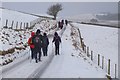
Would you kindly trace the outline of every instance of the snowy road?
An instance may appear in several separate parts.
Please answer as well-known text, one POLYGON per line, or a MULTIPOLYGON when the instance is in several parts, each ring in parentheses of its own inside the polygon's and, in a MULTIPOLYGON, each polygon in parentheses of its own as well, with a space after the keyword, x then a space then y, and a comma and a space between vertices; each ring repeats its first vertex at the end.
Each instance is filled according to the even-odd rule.
MULTIPOLYGON (((49 41, 50 43, 48 47, 48 56, 47 57, 43 57, 42 55, 42 62, 36 63, 35 64, 35 60, 32 60, 32 62, 29 58, 28 60, 29 54, 29 52, 27 51, 25 56, 21 58, 16 61, 13 62, 13 64, 9 64, 8 66, 3 67, 2 73, 2 77, 5 78, 38 78, 44 71, 50 63, 52 60, 54 56, 53 53, 54 48, 53 50, 54 47, 52 43, 51 44, 52 40, 52 36, 49 36, 49 41)), ((58 34, 62 34, 64 31, 63 29, 62 31, 57 31, 60 33, 58 34)))
POLYGON ((77 51, 75 51, 74 47, 72 45, 72 40, 70 36, 71 31, 70 30, 71 27, 69 26, 67 26, 67 28, 64 33, 62 39, 62 54, 61 52, 60 56, 55 56, 50 65, 45 71, 42 76, 39 77, 44 78, 105 78, 105 71, 104 73, 101 69, 97 68, 93 65, 91 65, 81 57, 76 56, 72 56, 70 55, 74 54, 76 55, 80 53, 77 51))

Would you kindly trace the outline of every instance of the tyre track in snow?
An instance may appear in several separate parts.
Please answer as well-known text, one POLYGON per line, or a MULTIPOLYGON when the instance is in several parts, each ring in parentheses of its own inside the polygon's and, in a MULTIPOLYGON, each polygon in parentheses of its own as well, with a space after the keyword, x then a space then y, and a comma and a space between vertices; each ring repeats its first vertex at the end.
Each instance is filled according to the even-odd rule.
POLYGON ((44 72, 49 65, 52 61, 54 57, 54 54, 52 52, 49 57, 47 57, 49 58, 42 62, 42 63, 29 77, 28 75, 28 79, 31 78, 39 78, 44 72))

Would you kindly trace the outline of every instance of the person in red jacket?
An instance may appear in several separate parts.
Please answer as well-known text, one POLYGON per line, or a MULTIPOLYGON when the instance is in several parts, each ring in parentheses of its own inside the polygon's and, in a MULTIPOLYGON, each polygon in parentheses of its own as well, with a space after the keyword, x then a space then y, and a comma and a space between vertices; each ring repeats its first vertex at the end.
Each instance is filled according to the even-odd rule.
POLYGON ((35 47, 33 43, 32 42, 32 38, 35 34, 35 32, 31 32, 31 36, 28 40, 28 45, 30 46, 31 52, 31 57, 33 60, 34 56, 34 47, 35 47))

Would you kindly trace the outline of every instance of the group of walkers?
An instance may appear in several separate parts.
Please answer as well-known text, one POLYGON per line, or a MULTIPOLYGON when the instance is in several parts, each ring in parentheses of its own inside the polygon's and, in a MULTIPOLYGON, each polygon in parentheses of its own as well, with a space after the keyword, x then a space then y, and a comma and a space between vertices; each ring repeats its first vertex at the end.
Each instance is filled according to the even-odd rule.
MULTIPOLYGON (((36 34, 35 32, 31 32, 31 36, 28 40, 28 45, 30 46, 31 52, 31 58, 34 59, 34 57, 37 64, 39 60, 40 62, 41 60, 41 58, 42 54, 40 54, 43 52, 43 56, 47 56, 49 54, 47 54, 49 42, 49 40, 46 33, 42 33, 44 34, 42 36, 41 33, 40 29, 37 29, 36 34), (43 51, 41 52, 41 49, 43 51)), ((55 55, 59 55, 59 46, 61 42, 61 38, 59 36, 57 32, 55 32, 54 35, 52 43, 54 42, 55 44, 55 55)))
POLYGON ((68 24, 68 20, 60 20, 62 21, 58 21, 58 26, 61 30, 62 29, 64 24, 67 26, 68 24))

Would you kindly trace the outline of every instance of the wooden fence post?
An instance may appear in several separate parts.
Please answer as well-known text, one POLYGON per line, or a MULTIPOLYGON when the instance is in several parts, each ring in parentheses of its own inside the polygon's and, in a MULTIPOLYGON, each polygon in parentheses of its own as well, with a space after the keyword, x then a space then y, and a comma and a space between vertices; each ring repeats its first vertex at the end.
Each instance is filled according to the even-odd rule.
POLYGON ((22 29, 22 21, 20 24, 20 29, 22 29))
POLYGON ((26 23, 26 29, 28 29, 28 23, 26 23))
POLYGON ((102 70, 104 67, 104 56, 102 56, 102 70))
POLYGON ((14 20, 13 22, 12 20, 11 28, 13 29, 14 20))
POLYGON ((100 64, 100 54, 98 54, 98 67, 100 64))
POLYGON ((25 28, 25 22, 24 24, 24 30, 25 28))
POLYGON ((117 73, 117 64, 115 64, 115 80, 117 77, 116 78, 117 73))
POLYGON ((16 30, 18 26, 18 21, 16 24, 16 30))
POLYGON ((7 27, 8 21, 8 19, 6 19, 6 22, 5 27, 7 27))
POLYGON ((91 59, 93 62, 93 51, 91 51, 91 59))
POLYGON ((82 41, 81 34, 79 28, 78 29, 80 40, 82 50, 83 48, 82 41))
POLYGON ((110 76, 110 58, 108 61, 108 73, 110 76))
POLYGON ((87 47, 87 56, 89 57, 90 56, 89 53, 89 47, 87 47))
POLYGON ((86 54, 86 44, 84 47, 85 52, 86 54))

